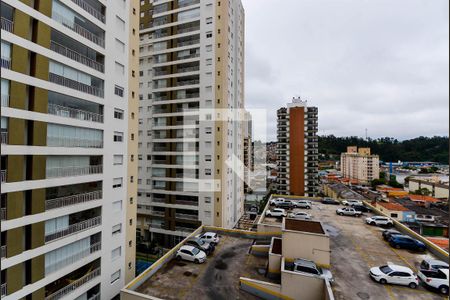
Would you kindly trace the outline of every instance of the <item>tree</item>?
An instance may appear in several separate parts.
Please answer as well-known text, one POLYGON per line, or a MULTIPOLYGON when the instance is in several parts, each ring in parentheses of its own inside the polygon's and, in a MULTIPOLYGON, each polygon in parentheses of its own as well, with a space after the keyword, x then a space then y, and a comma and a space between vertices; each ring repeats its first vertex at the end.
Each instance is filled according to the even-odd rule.
POLYGON ((431 193, 428 189, 424 188, 422 188, 415 191, 409 193, 416 195, 429 196, 431 195, 431 193))
POLYGON ((385 178, 381 178, 379 179, 374 179, 371 181, 371 185, 373 189, 374 190, 375 190, 377 186, 386 184, 386 182, 385 178))

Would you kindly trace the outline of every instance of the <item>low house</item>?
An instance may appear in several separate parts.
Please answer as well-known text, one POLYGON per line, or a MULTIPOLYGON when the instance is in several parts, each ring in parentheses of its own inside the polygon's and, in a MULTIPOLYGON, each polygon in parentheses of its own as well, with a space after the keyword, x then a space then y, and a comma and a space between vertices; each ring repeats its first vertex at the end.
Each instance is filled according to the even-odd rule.
POLYGON ((415 212, 407 208, 400 204, 393 202, 375 202, 375 207, 382 212, 394 219, 400 222, 414 222, 415 220, 415 212))

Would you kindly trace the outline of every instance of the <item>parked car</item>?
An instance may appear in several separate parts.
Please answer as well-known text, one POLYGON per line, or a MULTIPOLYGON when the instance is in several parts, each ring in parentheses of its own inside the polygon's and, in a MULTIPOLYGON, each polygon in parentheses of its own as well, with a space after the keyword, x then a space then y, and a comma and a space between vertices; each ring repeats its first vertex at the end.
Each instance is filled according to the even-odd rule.
POLYGON ((311 201, 303 200, 299 200, 301 201, 293 202, 294 207, 299 208, 311 209, 312 205, 312 202, 311 201))
POLYGON ((374 216, 366 218, 366 223, 370 225, 383 226, 393 226, 394 224, 392 220, 390 218, 382 216, 374 216))
POLYGON ((280 202, 275 205, 277 208, 292 209, 294 207, 294 203, 293 202, 289 200, 285 200, 284 202, 280 202))
POLYGON ((296 212, 294 213, 290 213, 288 216, 288 217, 296 219, 304 220, 308 220, 312 219, 312 218, 311 214, 304 212, 296 212))
POLYGON ((446 262, 429 258, 427 258, 423 260, 420 265, 420 269, 425 270, 432 270, 445 269, 449 269, 449 264, 446 262))
POLYGON ((388 284, 386 283, 392 284, 403 285, 408 286, 415 289, 418 285, 418 278, 410 268, 405 267, 397 265, 383 265, 385 266, 375 267, 371 268, 369 272, 370 277, 376 281, 382 284, 388 284))
POLYGON ((358 211, 363 212, 361 213, 371 212, 371 209, 363 205, 356 204, 352 204, 351 207, 358 211))
POLYGON ((395 235, 390 238, 389 243, 392 247, 399 249, 407 249, 415 251, 419 251, 423 252, 427 249, 426 245, 420 241, 404 235, 395 235))
POLYGON ((355 204, 359 205, 363 205, 363 202, 359 200, 354 200, 348 199, 350 200, 344 200, 343 199, 342 204, 346 206, 350 206, 355 204))
POLYGON ((274 198, 276 199, 271 199, 269 202, 270 205, 275 205, 282 202, 286 201, 286 199, 282 198, 274 198))
POLYGON ((382 232, 382 237, 383 235, 384 240, 389 241, 389 240, 392 236, 399 235, 403 235, 402 233, 396 230, 392 229, 387 229, 382 232))
POLYGON ((214 251, 215 247, 211 244, 199 238, 190 238, 186 243, 186 245, 190 245, 195 247, 205 252, 207 256, 208 255, 209 255, 214 251))
POLYGON ((331 283, 335 282, 334 281, 332 274, 329 269, 324 269, 318 266, 312 261, 304 259, 298 259, 294 261, 294 272, 297 272, 311 274, 316 275, 322 278, 327 280, 331 283))
POLYGON ((220 240, 218 234, 213 232, 206 232, 196 237, 198 238, 213 245, 214 246, 218 244, 220 240))
POLYGON ((336 210, 336 214, 343 216, 350 216, 359 217, 363 214, 361 212, 356 210, 353 208, 341 208, 336 210))
POLYGON ((449 269, 447 268, 448 269, 428 270, 419 270, 418 275, 419 279, 423 282, 425 286, 435 289, 439 290, 440 293, 444 294, 448 294, 449 292, 449 269))
POLYGON ((284 209, 280 208, 274 208, 274 209, 266 211, 266 216, 271 217, 286 217, 287 215, 286 211, 284 209))
POLYGON ((331 198, 325 198, 321 201, 323 204, 336 205, 340 205, 340 202, 331 198))
POLYGON ((196 263, 202 263, 206 261, 206 256, 205 252, 193 246, 187 245, 183 245, 176 253, 176 259, 179 260, 185 260, 190 261, 196 263))

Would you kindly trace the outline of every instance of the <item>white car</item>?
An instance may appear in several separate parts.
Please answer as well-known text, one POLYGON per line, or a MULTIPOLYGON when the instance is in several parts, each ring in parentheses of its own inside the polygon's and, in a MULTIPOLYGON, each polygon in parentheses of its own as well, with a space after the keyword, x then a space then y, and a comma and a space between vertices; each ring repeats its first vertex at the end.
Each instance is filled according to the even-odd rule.
POLYGON ((390 218, 381 216, 373 216, 365 219, 367 224, 371 225, 382 226, 393 226, 394 224, 392 220, 390 218))
POLYGON ((371 268, 369 273, 372 279, 382 284, 394 284, 408 286, 414 289, 418 286, 419 283, 418 278, 410 268, 405 267, 397 265, 390 264, 385 266, 375 267, 371 268))
POLYGON ((287 216, 290 218, 298 219, 303 220, 311 220, 312 218, 311 214, 309 214, 305 212, 294 212, 296 213, 291 213, 287 216))
POLYGON ((190 261, 196 263, 202 263, 206 261, 206 256, 205 252, 195 247, 186 245, 184 246, 183 246, 177 251, 176 255, 176 259, 179 260, 183 260, 190 261))
POLYGON ((344 200, 343 199, 342 204, 346 206, 357 205, 363 205, 363 202, 358 200, 344 200))
POLYGON ((284 209, 278 208, 274 208, 274 209, 266 211, 266 216, 271 217, 286 217, 287 215, 286 211, 284 209))
POLYGON ((428 270, 424 270, 420 269, 418 273, 418 276, 423 283, 428 286, 437 289, 440 293, 444 294, 448 294, 449 292, 449 269, 428 270))
POLYGON ((341 208, 336 210, 336 214, 340 215, 341 216, 349 216, 360 217, 362 214, 362 212, 358 211, 353 208, 341 208))
POLYGON ((299 200, 301 201, 293 202, 294 206, 294 207, 298 208, 302 208, 311 209, 312 205, 311 201, 303 200, 299 200))
POLYGON ((271 205, 276 205, 278 204, 286 201, 286 199, 282 198, 274 198, 276 199, 271 199, 269 203, 271 205))
POLYGON ((207 232, 197 236, 200 239, 213 245, 217 245, 218 244, 220 240, 218 234, 213 232, 207 232))

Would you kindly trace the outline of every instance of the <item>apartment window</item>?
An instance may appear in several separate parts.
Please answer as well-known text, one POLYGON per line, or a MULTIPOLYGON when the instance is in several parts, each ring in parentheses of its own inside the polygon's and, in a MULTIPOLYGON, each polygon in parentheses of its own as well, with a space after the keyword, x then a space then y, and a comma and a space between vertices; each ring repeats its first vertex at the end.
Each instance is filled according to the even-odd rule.
POLYGON ((123 142, 123 132, 114 132, 114 142, 123 142))
POLYGON ((124 111, 120 109, 115 108, 114 111, 114 118, 117 119, 123 119, 124 117, 124 111))
POLYGON ((207 66, 211 66, 212 64, 212 59, 206 59, 206 64, 207 66))
POLYGON ((112 227, 112 233, 113 235, 121 233, 121 229, 122 227, 121 223, 117 224, 112 227))
POLYGON ((213 22, 213 18, 212 17, 208 17, 207 19, 206 17, 206 24, 212 24, 213 22))
POLYGON ((206 38, 212 38, 213 34, 212 35, 212 31, 210 31, 206 33, 206 38))
POLYGON ((111 253, 111 260, 113 261, 121 256, 121 247, 119 247, 114 249, 113 249, 111 253))
POLYGON ((115 69, 116 75, 124 75, 125 73, 125 69, 124 65, 121 64, 117 62, 115 62, 115 69))
POLYGON ((211 175, 211 169, 205 169, 205 175, 211 175))
POLYGON ((205 158, 206 163, 207 162, 211 162, 212 160, 212 156, 210 155, 206 155, 205 158))
POLYGON ((120 279, 121 271, 122 270, 118 270, 118 271, 112 274, 111 277, 111 284, 112 284, 120 279))
POLYGON ((122 209, 122 200, 118 200, 120 201, 116 201, 112 203, 114 213, 115 212, 120 212, 122 209))
POLYGON ((123 178, 114 178, 113 181, 113 188, 118 188, 122 187, 123 182, 123 178))
POLYGON ((123 155, 114 155, 113 158, 113 164, 116 165, 122 165, 123 163, 123 155))
POLYGON ((212 52, 212 45, 207 45, 206 48, 207 53, 208 52, 212 52))
POLYGON ((205 130, 206 135, 207 134, 211 134, 212 132, 212 127, 206 127, 205 130))
POLYGON ((115 89, 114 91, 115 95, 117 95, 121 97, 125 96, 124 95, 124 88, 117 85, 115 85, 115 89))
POLYGON ((211 203, 211 197, 206 197, 204 198, 205 202, 206 203, 211 203))

